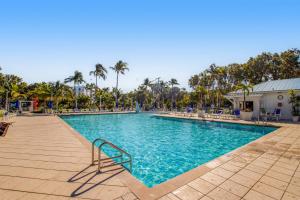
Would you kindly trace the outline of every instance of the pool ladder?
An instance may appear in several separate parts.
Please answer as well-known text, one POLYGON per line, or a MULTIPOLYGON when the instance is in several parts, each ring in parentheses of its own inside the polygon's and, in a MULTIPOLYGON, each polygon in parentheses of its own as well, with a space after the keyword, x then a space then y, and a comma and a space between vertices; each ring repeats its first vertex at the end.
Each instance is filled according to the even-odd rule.
POLYGON ((94 165, 96 161, 97 163, 98 161, 98 172, 101 172, 101 169, 108 167, 111 167, 116 165, 120 165, 127 169, 131 174, 132 172, 132 159, 131 155, 124 150, 118 147, 110 142, 105 140, 101 138, 97 138, 99 139, 95 139, 92 144, 92 163, 90 164, 94 165), (110 157, 104 158, 101 159, 101 151, 104 146, 109 146, 114 149, 116 150, 120 153, 119 155, 110 157), (104 161, 116 159, 117 158, 121 158, 121 162, 115 162, 112 164, 106 165, 102 165, 104 161), (94 157, 95 146, 97 141, 100 141, 101 142, 99 146, 98 147, 98 160, 95 160, 94 157), (126 163, 129 163, 129 169, 123 165, 126 163), (124 155, 128 156, 127 157, 127 158, 124 162, 124 155))

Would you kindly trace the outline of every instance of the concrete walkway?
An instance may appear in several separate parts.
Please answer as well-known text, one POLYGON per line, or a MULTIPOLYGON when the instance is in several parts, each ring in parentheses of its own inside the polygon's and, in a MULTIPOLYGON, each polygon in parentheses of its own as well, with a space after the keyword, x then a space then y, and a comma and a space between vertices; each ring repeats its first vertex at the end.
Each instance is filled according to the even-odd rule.
POLYGON ((39 116, 37 117, 17 117, 13 126, 9 129, 8 134, 4 137, 0 137, 0 200, 17 199, 53 199, 57 200, 62 199, 68 199, 72 196, 79 199, 104 199, 102 200, 117 199, 132 200, 137 199, 124 184, 118 176, 125 172, 121 169, 117 169, 100 174, 95 174, 96 166, 90 168, 91 156, 89 148, 57 118, 53 116, 39 116))

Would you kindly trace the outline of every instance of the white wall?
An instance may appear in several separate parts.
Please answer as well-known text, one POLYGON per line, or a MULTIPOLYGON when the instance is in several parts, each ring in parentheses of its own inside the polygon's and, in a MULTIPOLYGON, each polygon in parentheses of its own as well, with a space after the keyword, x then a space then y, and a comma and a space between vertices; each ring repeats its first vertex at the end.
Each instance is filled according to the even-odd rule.
POLYGON ((287 92, 283 93, 274 93, 276 92, 272 93, 264 94, 262 98, 262 105, 266 110, 268 112, 273 112, 275 108, 280 108, 281 110, 281 118, 284 119, 290 119, 292 118, 292 114, 291 113, 292 107, 290 103, 289 105, 289 98, 290 98, 287 92), (282 100, 278 100, 278 96, 282 94, 283 98, 282 100), (278 103, 282 103, 282 107, 278 107, 278 103))
MULTIPOLYGON (((260 99, 263 97, 259 96, 246 96, 246 101, 253 101, 253 116, 256 117, 259 115, 259 105, 260 99)), ((237 97, 239 98, 235 98, 235 102, 234 109, 239 109, 239 102, 243 102, 243 97, 237 97)))
MULTIPOLYGON (((289 105, 289 99, 290 97, 287 92, 270 92, 262 95, 264 96, 260 97, 256 97, 246 96, 246 101, 253 101, 254 105, 253 117, 257 117, 259 114, 259 108, 260 108, 264 107, 267 112, 272 113, 276 108, 280 108, 281 110, 281 119, 286 119, 290 120, 292 117, 292 113, 291 115, 292 108, 290 103, 289 105), (284 96, 282 100, 279 100, 277 97, 280 95, 284 96), (278 103, 282 103, 282 107, 278 107, 278 103), (259 102, 261 102, 260 104, 259 106, 259 102)), ((235 98, 235 101, 243 101, 243 97, 238 97, 240 98, 235 98)), ((238 108, 238 103, 235 103, 234 108, 238 108)), ((295 94, 300 95, 300 91, 299 91, 295 94)))

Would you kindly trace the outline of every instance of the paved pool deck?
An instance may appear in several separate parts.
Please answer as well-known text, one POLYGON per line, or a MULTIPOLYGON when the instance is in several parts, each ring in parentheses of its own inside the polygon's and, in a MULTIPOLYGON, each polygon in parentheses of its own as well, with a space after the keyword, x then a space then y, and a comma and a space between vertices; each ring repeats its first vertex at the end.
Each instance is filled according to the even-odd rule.
POLYGON ((15 122, 5 137, 0 137, 0 200, 17 199, 26 199, 30 200, 37 199, 63 199, 104 199, 102 200, 117 199, 132 200, 137 199, 127 186, 121 181, 119 176, 124 173, 123 169, 114 168, 115 170, 108 171, 100 174, 96 174, 96 166, 91 167, 91 152, 84 140, 65 125, 61 121, 58 117, 52 116, 25 116, 15 118, 15 122))
MULTIPOLYGON (((271 199, 300 199, 300 124, 275 123, 271 125, 281 126, 281 128, 231 152, 170 180, 149 189, 124 170, 119 168, 112 168, 100 174, 96 174, 96 166, 90 166, 91 156, 90 143, 68 126, 59 118, 55 116, 35 116, 31 117, 17 117, 13 126, 9 130, 5 137, 0 137, 0 199, 102 199, 106 200, 113 199, 121 200, 148 199, 173 200, 220 200, 226 199, 230 200, 241 199, 248 200, 271 199)), ((240 121, 238 123, 250 123, 240 121)), ((175 117, 167 115, 165 117, 175 117)))

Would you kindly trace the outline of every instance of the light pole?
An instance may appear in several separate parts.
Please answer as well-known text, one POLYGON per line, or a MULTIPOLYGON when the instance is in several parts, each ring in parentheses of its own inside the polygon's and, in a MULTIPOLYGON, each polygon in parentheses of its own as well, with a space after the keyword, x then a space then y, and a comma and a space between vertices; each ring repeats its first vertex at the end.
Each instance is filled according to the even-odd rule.
POLYGON ((9 91, 7 89, 6 94, 6 104, 5 108, 6 106, 6 111, 9 112, 8 99, 8 93, 9 91))
POLYGON ((100 109, 99 109, 101 113, 102 102, 101 104, 102 99, 102 95, 100 95, 100 106, 99 104, 100 109))
POLYGON ((51 88, 51 93, 50 102, 49 106, 50 104, 51 113, 52 115, 53 111, 53 92, 51 88))

